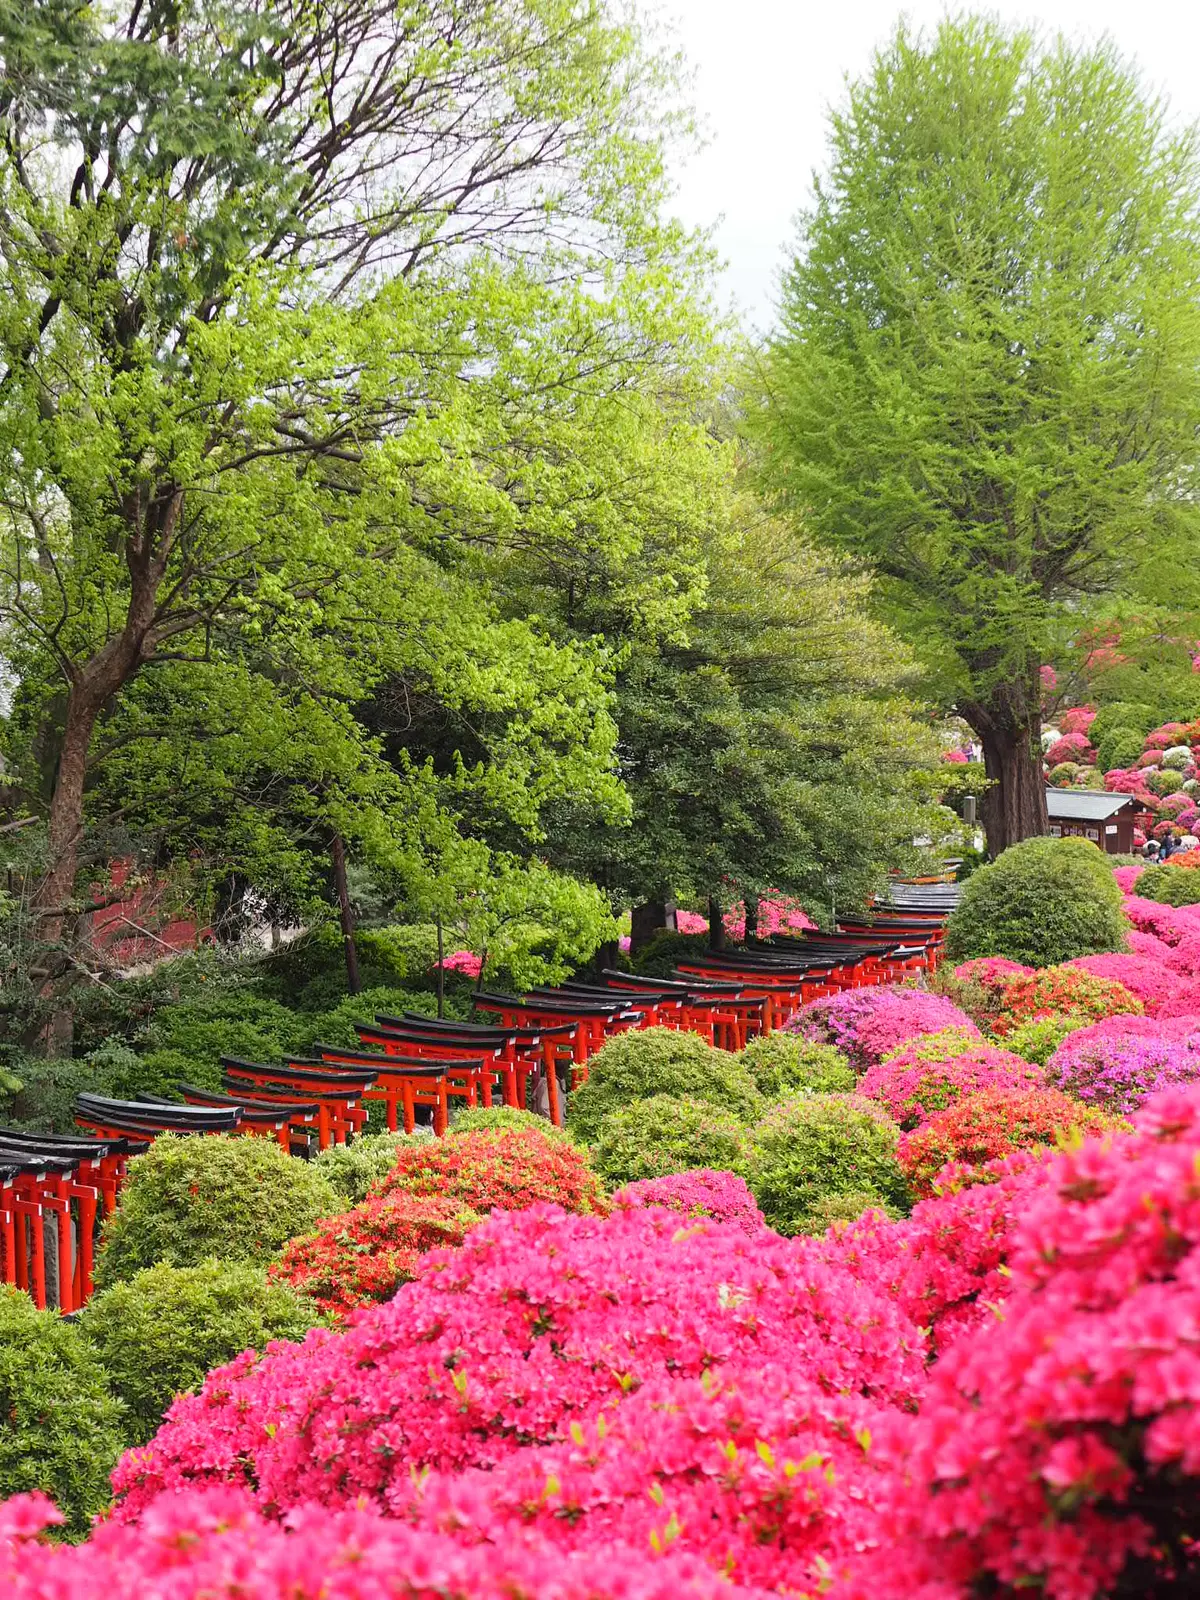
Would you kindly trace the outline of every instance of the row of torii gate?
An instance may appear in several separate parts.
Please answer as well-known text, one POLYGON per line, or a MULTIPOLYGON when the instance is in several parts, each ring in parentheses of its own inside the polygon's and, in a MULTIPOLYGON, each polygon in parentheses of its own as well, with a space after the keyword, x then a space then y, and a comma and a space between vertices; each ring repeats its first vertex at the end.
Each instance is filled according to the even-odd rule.
POLYGON ((643 977, 615 969, 517 996, 483 991, 474 995, 474 1021, 439 1020, 411 1012, 356 1024, 359 1048, 317 1045, 313 1055, 266 1064, 224 1057, 219 1091, 181 1081, 178 1102, 144 1097, 124 1102, 82 1092, 76 1103, 76 1135, 40 1135, 0 1128, 0 1246, 4 1281, 29 1293, 38 1307, 77 1311, 91 1295, 94 1248, 103 1219, 114 1209, 129 1161, 162 1132, 269 1137, 297 1157, 353 1140, 365 1127, 370 1103, 381 1103, 388 1128, 410 1132, 421 1122, 443 1135, 455 1107, 501 1104, 540 1111, 561 1126, 565 1097, 587 1077, 589 1059, 609 1037, 628 1029, 654 1026, 692 1030, 722 1049, 739 1050, 754 1036, 779 1028, 803 1003, 843 990, 903 981, 935 970, 957 889, 949 884, 897 882, 867 918, 843 918, 834 932, 812 931, 682 960, 670 978, 643 977))

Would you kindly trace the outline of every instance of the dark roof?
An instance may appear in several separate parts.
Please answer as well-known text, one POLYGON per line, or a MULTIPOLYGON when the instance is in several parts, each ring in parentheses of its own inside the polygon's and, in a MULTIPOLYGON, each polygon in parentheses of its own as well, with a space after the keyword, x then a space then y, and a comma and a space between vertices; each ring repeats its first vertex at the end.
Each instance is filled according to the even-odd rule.
POLYGON ((1109 820, 1127 808, 1136 808, 1137 804, 1133 796, 1088 790, 1048 787, 1047 792, 1048 815, 1053 820, 1085 821, 1090 822, 1109 820))

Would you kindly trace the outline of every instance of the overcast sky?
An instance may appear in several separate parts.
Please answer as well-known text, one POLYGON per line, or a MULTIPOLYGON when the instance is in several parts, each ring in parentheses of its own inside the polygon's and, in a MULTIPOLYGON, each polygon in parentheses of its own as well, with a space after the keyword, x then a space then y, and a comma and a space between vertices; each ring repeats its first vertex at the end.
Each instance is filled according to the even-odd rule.
MULTIPOLYGON (((856 76, 866 70, 872 50, 887 38, 901 13, 917 25, 934 25, 948 8, 927 0, 901 5, 882 0, 664 0, 696 77, 693 96, 711 140, 679 173, 678 212, 692 224, 719 223, 716 240, 727 264, 724 289, 749 326, 766 327, 772 318, 778 271, 795 213, 810 195, 812 171, 824 163, 826 112, 841 96, 845 74, 856 76)), ((1043 0, 1036 6, 999 1, 988 9, 1013 22, 1030 23, 1080 39, 1109 35, 1125 55, 1136 60, 1148 85, 1169 97, 1175 116, 1200 120, 1200 3, 1196 0, 1043 0)))

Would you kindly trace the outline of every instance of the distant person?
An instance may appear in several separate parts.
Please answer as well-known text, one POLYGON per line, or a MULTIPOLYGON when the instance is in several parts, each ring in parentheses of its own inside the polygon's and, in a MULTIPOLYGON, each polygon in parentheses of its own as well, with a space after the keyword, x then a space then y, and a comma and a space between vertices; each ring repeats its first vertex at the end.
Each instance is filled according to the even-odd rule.
POLYGON ((1144 857, 1148 862, 1153 862, 1159 860, 1159 844, 1157 840, 1150 839, 1144 844, 1142 852, 1144 857))
POLYGON ((1177 852, 1177 843, 1173 838, 1169 837, 1163 841, 1159 856, 1159 860, 1164 862, 1177 852))

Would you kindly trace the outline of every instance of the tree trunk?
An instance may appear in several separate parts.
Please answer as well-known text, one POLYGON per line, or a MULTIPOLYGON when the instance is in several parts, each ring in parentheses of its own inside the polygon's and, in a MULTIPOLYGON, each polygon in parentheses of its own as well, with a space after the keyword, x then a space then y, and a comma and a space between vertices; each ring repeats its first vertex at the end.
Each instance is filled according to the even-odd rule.
POLYGON ((745 938, 747 942, 758 937, 759 898, 748 894, 744 896, 745 918, 745 938))
POLYGON ((437 944, 437 981, 436 985, 437 999, 437 1018, 444 1019, 445 980, 444 953, 444 934, 442 918, 439 912, 436 922, 437 944))
POLYGON ((1035 714, 1024 728, 996 727, 979 729, 984 755, 985 772, 990 784, 983 797, 981 815, 986 835, 989 855, 994 858, 1010 845, 1029 837, 1045 835, 1049 830, 1045 783, 1042 768, 1040 715, 1035 714))
POLYGON ((722 907, 719 900, 710 896, 708 904, 709 928, 709 948, 714 951, 722 951, 726 946, 726 941, 722 907))
POLYGON ((340 835, 334 834, 331 839, 330 848, 334 881, 339 907, 340 922, 343 939, 348 989, 350 995, 358 995, 361 991, 355 935, 355 922, 347 884, 344 844, 340 835))

